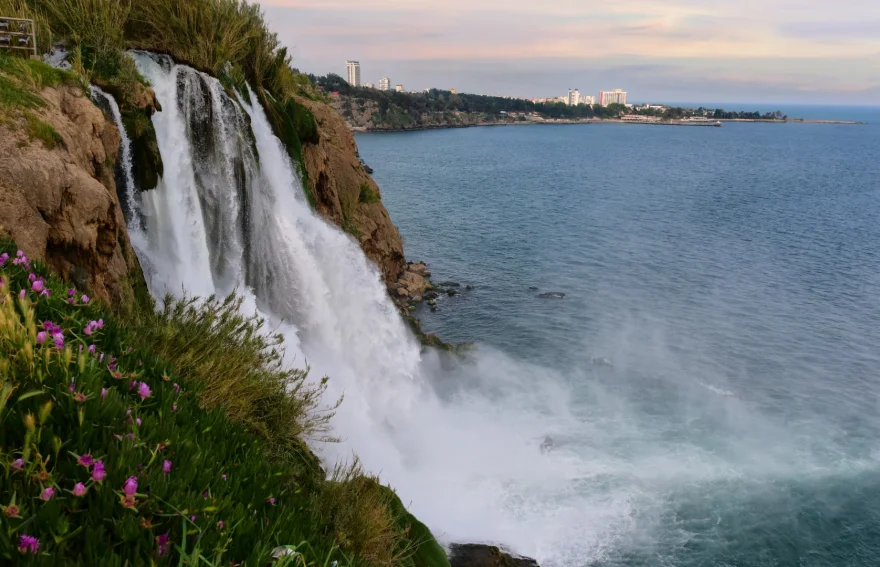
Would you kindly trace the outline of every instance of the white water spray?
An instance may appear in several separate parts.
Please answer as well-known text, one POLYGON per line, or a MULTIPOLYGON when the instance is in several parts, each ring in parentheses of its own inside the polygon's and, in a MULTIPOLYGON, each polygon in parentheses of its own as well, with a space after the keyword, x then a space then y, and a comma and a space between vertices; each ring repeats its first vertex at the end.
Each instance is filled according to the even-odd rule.
POLYGON ((550 563, 569 563, 564 557, 588 557, 602 534, 628 513, 625 505, 610 516, 582 501, 573 491, 572 480, 583 476, 581 461, 564 451, 542 456, 537 445, 544 434, 574 429, 566 391, 548 370, 516 364, 499 353, 481 352, 472 363, 456 365, 455 371, 443 370, 434 355, 423 355, 386 294, 378 272, 350 237, 317 217, 306 202, 299 177, 281 142, 275 137, 264 112, 251 92, 250 102, 232 102, 215 79, 162 57, 135 53, 139 70, 152 84, 164 110, 153 117, 166 172, 155 190, 143 195, 144 233, 133 238, 154 293, 222 294, 237 288, 250 298, 249 304, 285 331, 289 363, 312 365, 313 376, 330 376, 329 402, 344 393, 346 398, 332 424, 344 443, 317 447, 325 460, 346 459, 357 453, 366 468, 389 482, 442 542, 496 542, 550 563), (449 394, 440 400, 433 385, 440 380, 449 394))

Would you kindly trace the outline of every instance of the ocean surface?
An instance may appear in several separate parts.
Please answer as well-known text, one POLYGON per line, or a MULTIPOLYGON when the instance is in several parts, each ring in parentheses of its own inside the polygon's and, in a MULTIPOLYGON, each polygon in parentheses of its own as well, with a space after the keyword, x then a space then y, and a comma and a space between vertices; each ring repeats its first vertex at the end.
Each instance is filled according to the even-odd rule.
MULTIPOLYGON (((537 400, 559 390, 569 414, 548 432, 556 447, 533 460, 554 459, 555 478, 533 478, 530 486, 549 487, 535 498, 512 491, 508 503, 526 529, 510 543, 554 566, 870 566, 880 564, 880 146, 880 108, 816 110, 805 117, 866 120, 867 126, 796 124, 726 124, 719 128, 603 124, 499 127, 357 136, 361 156, 373 168, 385 203, 404 238, 408 258, 428 262, 435 282, 452 279, 462 285, 460 295, 440 298, 437 311, 418 310, 425 328, 452 342, 466 341, 505 356, 501 369, 527 376, 511 385, 537 400), (540 298, 546 292, 564 292, 563 299, 540 298)), ((481 399, 486 415, 493 414, 492 398, 507 399, 497 379, 481 399)))

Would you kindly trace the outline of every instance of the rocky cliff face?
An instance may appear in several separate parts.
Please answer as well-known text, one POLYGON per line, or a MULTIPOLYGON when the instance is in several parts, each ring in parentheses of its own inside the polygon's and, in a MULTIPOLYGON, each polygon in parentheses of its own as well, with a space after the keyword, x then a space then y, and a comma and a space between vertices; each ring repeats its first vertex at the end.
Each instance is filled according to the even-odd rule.
POLYGON ((406 263, 401 239, 398 231, 381 201, 379 188, 359 162, 357 147, 352 133, 341 116, 330 106, 298 97, 297 102, 307 107, 314 115, 318 128, 319 142, 303 144, 303 157, 318 212, 354 236, 360 243, 366 255, 377 264, 387 284, 396 282, 404 270, 406 263))
POLYGON ((45 261, 56 273, 91 291, 93 295, 115 303, 128 299, 132 292, 132 279, 142 278, 136 257, 131 247, 116 193, 113 171, 120 140, 119 131, 84 94, 80 86, 60 85, 43 89, 38 95, 45 104, 25 113, 8 115, 0 124, 0 223, 5 233, 13 238, 28 257, 45 261))

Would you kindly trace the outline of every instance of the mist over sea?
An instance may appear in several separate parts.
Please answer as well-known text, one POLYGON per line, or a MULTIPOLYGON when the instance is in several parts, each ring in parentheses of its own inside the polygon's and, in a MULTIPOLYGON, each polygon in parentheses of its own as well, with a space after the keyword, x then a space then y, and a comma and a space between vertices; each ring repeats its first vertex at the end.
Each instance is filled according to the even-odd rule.
MULTIPOLYGON (((876 108, 760 106, 795 117, 867 121, 867 126, 726 123, 720 128, 607 124, 495 127, 357 136, 361 156, 373 169, 385 203, 405 239, 408 258, 428 261, 435 281, 452 280, 474 287, 438 301, 438 311, 419 310, 424 327, 449 341, 472 341, 503 356, 504 370, 517 374, 518 400, 547 397, 549 388, 562 387, 569 412, 555 430, 522 433, 553 436, 557 448, 534 459, 552 459, 555 473, 535 495, 510 491, 520 528, 533 519, 533 537, 522 548, 553 565, 867 566, 880 564, 880 110, 876 108), (562 300, 538 297, 549 291, 566 293, 562 300)), ((503 384, 495 379, 479 399, 507 399, 503 384)), ((470 454, 480 454, 478 433, 470 454)), ((753 109, 748 105, 725 105, 729 109, 753 109)))

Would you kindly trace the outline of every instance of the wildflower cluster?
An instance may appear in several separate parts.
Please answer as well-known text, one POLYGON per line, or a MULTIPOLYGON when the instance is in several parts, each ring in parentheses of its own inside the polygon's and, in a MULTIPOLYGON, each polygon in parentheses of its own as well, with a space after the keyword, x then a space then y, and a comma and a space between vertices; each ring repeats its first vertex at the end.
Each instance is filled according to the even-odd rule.
POLYGON ((317 555, 334 554, 334 537, 314 536, 312 524, 299 513, 309 503, 284 468, 272 465, 261 443, 241 425, 233 424, 221 410, 202 410, 194 397, 198 387, 175 375, 173 368, 121 331, 109 312, 92 298, 48 274, 40 263, 30 261, 24 252, 0 254, 0 418, 4 424, 4 438, 0 450, 0 563, 30 555, 46 556, 46 564, 177 564, 180 557, 195 553, 213 564, 267 564, 277 542, 310 540, 317 555), (286 507, 274 504, 289 498, 300 503, 286 507))

